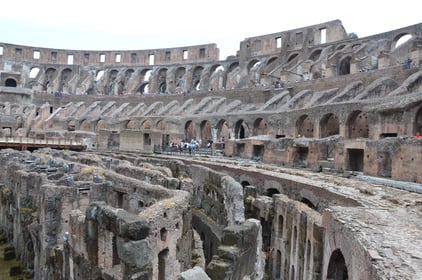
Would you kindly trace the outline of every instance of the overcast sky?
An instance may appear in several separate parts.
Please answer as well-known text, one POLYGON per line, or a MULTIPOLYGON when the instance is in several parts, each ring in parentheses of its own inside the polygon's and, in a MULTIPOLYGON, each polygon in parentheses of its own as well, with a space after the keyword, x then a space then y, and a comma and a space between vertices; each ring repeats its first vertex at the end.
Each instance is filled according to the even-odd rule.
POLYGON ((18 1, 4 1, 1 6, 0 23, 0 42, 50 48, 85 50, 134 50, 179 47, 212 43, 216 43, 220 51, 220 59, 224 59, 229 55, 235 55, 241 41, 246 38, 294 29, 338 19, 342 21, 347 33, 356 33, 360 38, 404 27, 422 22, 421 10, 422 6, 421 1, 407 0, 391 2, 385 1, 357 0, 349 1, 327 0, 312 1, 306 0, 299 1, 273 0, 212 0, 208 1, 192 0, 141 0, 119 0, 115 1, 83 0, 62 1, 52 0, 22 0, 18 1))

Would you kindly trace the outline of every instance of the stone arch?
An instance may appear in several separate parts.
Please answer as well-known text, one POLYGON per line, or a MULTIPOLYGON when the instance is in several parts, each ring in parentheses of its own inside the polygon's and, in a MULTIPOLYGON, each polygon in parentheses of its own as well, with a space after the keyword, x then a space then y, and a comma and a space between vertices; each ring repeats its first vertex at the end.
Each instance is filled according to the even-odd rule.
POLYGON ((347 44, 342 44, 338 46, 335 48, 335 51, 338 51, 343 49, 346 45, 347 44))
POLYGON ((161 120, 159 120, 158 122, 157 120, 156 127, 158 130, 162 130, 162 131, 166 130, 166 125, 165 121, 161 120))
POLYGON ((211 91, 215 90, 219 90, 225 87, 225 80, 224 76, 225 70, 224 66, 220 64, 214 64, 216 65, 212 65, 210 69, 210 74, 209 89, 207 89, 211 91))
POLYGON ((142 129, 147 130, 152 129, 152 122, 148 119, 146 120, 144 120, 141 124, 142 129))
POLYGON ((289 63, 295 59, 298 58, 299 53, 298 55, 298 53, 294 53, 290 55, 287 60, 287 63, 289 63))
POLYGON ((329 114, 324 115, 320 122, 320 137, 323 138, 339 134, 339 121, 337 117, 337 116, 332 113, 327 113, 329 114))
POLYGON ((74 120, 69 120, 67 123, 67 130, 70 131, 75 131, 76 129, 76 121, 74 120))
POLYGON ((338 71, 338 74, 341 75, 346 75, 350 74, 351 62, 352 57, 351 56, 347 56, 340 60, 338 71))
POLYGON ((369 136, 369 122, 368 118, 367 113, 358 110, 351 113, 346 124, 347 128, 347 138, 368 138, 369 136))
POLYGON ((193 71, 192 76, 192 86, 191 90, 196 91, 202 90, 201 89, 201 79, 204 68, 201 66, 196 66, 193 71))
POLYGON ((264 135, 267 133, 267 125, 266 121, 262 118, 258 118, 254 121, 253 132, 253 136, 264 135))
POLYGON ((261 63, 261 61, 257 59, 252 59, 247 65, 247 70, 249 74, 251 70, 256 67, 261 63))
POLYGON ((17 116, 15 120, 15 123, 16 129, 23 128, 24 121, 22 117, 21 116, 17 116))
POLYGON ((314 127, 313 120, 307 115, 303 115, 299 117, 296 124, 297 130, 297 134, 304 137, 309 138, 313 138, 314 136, 314 127))
POLYGON ((115 87, 117 80, 118 74, 118 70, 114 69, 113 69, 109 71, 108 76, 105 95, 106 94, 108 95, 112 95, 117 94, 117 88, 115 88, 115 87))
POLYGON ((167 73, 168 69, 167 68, 163 68, 158 71, 157 79, 157 83, 160 95, 161 94, 163 94, 167 92, 167 73))
POLYGON ((422 107, 420 107, 417 112, 415 116, 414 127, 414 135, 419 132, 420 135, 422 135, 422 107))
POLYGON ((217 131, 217 136, 216 134, 217 139, 221 139, 223 137, 226 139, 230 139, 230 130, 228 122, 224 119, 222 119, 217 123, 216 127, 217 131))
POLYGON ((176 93, 182 93, 186 91, 186 68, 184 67, 178 67, 175 72, 175 81, 176 93))
POLYGON ((67 83, 71 80, 73 72, 72 69, 68 68, 66 68, 61 71, 60 83, 59 87, 59 91, 62 91, 69 92, 69 87, 71 86, 67 83))
POLYGON ((136 94, 142 94, 140 95, 147 94, 149 93, 149 83, 143 83, 139 85, 136 91, 136 94))
POLYGON ((279 57, 278 56, 274 56, 274 57, 269 58, 266 64, 266 66, 267 66, 275 62, 279 57))
POLYGON ((83 120, 81 120, 80 125, 80 130, 85 131, 89 131, 91 130, 91 126, 89 121, 85 119, 83 120))
POLYGON ((401 33, 396 36, 395 37, 392 41, 391 50, 392 50, 399 47, 405 43, 411 40, 412 39, 412 35, 408 33, 401 33))
POLYGON ((238 74, 239 74, 239 63, 236 61, 229 65, 228 70, 226 76, 226 88, 231 89, 232 89, 236 88, 240 78, 238 74))
POLYGON ((192 120, 190 120, 186 122, 184 130, 185 138, 186 141, 190 141, 192 139, 196 139, 196 131, 195 126, 192 120))
POLYGON ((57 70, 55 68, 49 67, 51 68, 47 68, 47 70, 45 72, 43 84, 43 88, 44 86, 45 90, 48 90, 48 87, 51 86, 51 82, 54 81, 55 78, 57 74, 57 70))
POLYGON ((126 122, 125 128, 128 129, 136 129, 138 126, 138 122, 135 120, 130 120, 126 122))
POLYGON ((310 54, 309 59, 313 61, 317 61, 319 59, 322 52, 322 50, 320 49, 316 49, 318 50, 315 50, 310 54))
POLYGON ((348 273, 347 268, 344 257, 340 249, 337 249, 332 252, 329 262, 327 272, 327 280, 347 280, 348 278, 348 273))
POLYGON ((15 79, 11 78, 7 78, 5 81, 5 86, 8 87, 17 87, 17 81, 15 79))
POLYGON ((99 133, 98 132, 102 129, 105 129, 106 127, 106 122, 104 120, 100 119, 101 120, 98 120, 95 126, 95 132, 99 133))
POLYGON ((241 119, 237 121, 235 125, 235 138, 238 139, 243 139, 249 137, 249 128, 246 122, 242 119, 241 119))
POLYGON ((140 71, 139 78, 137 85, 135 88, 135 94, 140 95, 147 94, 149 93, 150 81, 152 70, 148 68, 147 68, 140 71))
POLYGON ((208 140, 212 140, 213 139, 212 134, 212 128, 211 123, 207 120, 203 120, 200 125, 201 134, 201 138, 203 141, 203 143, 208 143, 208 140))

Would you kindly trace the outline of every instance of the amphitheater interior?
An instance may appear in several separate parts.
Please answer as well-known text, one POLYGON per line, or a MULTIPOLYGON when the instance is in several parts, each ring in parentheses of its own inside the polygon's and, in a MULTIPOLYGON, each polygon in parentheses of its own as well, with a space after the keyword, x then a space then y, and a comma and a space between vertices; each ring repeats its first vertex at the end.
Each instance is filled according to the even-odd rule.
POLYGON ((11 244, 22 267, 22 279, 165 280, 329 279, 333 280, 422 279, 422 138, 422 23, 362 38, 353 33, 347 33, 340 19, 310 26, 244 39, 235 55, 220 60, 216 44, 134 51, 81 51, 0 43, 0 241, 11 244))

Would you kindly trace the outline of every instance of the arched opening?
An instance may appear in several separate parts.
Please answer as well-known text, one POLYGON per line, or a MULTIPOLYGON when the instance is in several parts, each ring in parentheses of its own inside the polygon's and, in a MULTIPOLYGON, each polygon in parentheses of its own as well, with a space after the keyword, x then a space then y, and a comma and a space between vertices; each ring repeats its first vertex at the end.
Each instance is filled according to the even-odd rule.
POLYGON ((216 127, 217 131, 217 139, 219 140, 223 138, 224 136, 224 139, 230 139, 230 132, 228 123, 224 119, 219 121, 216 127))
POLYGON ((192 90, 197 91, 201 89, 200 87, 202 74, 203 70, 203 67, 201 66, 196 66, 194 70, 192 76, 192 90))
POLYGON ((267 133, 267 123, 261 118, 259 118, 255 120, 254 125, 253 132, 253 136, 264 135, 267 133))
POLYGON ((288 63, 292 61, 296 58, 298 57, 298 53, 293 53, 295 54, 290 55, 287 61, 288 63))
POLYGON ((347 57, 343 59, 342 59, 339 66, 338 73, 340 75, 346 75, 350 74, 350 67, 351 57, 347 57))
POLYGON ((368 138, 369 136, 369 122, 367 114, 363 112, 359 111, 355 111, 353 112, 352 112, 347 123, 347 126, 348 138, 368 138))
POLYGON ((327 280, 347 280, 348 278, 348 274, 346 265, 344 257, 340 250, 341 249, 336 249, 332 254, 330 258, 327 273, 327 280))
POLYGON ((316 51, 312 52, 309 58, 309 59, 313 61, 317 61, 319 58, 321 54, 322 50, 320 49, 318 50, 314 50, 316 51))
POLYGON ((410 34, 402 34, 397 37, 399 38, 396 38, 394 48, 397 48, 409 41, 411 38, 412 40, 412 35, 410 34))
POLYGON ((104 77, 105 71, 103 70, 101 70, 97 72, 95 80, 96 82, 100 80, 104 77))
POLYGON ((41 68, 35 67, 33 68, 32 68, 29 74, 29 78, 31 79, 35 79, 39 73, 40 69, 41 68))
POLYGON ((338 118, 333 114, 331 113, 326 115, 321 119, 320 126, 320 130, 321 138, 329 137, 330 136, 339 134, 339 123, 338 118))
POLYGON ((142 128, 145 130, 150 130, 152 127, 152 122, 149 120, 145 120, 142 124, 142 128))
POLYGON ((7 87, 17 87, 17 83, 15 79, 9 78, 7 80, 6 78, 5 85, 7 87))
POLYGON ((106 126, 106 122, 103 120, 98 120, 98 122, 97 122, 95 131, 98 133, 101 129, 105 129, 106 126))
POLYGON ((136 129, 138 125, 137 121, 133 120, 129 120, 126 124, 125 128, 128 129, 136 129))
POLYGON ((169 251, 168 247, 158 254, 158 280, 164 280, 168 279, 166 276, 166 262, 168 257, 169 251))
POLYGON ((88 120, 82 120, 80 123, 80 130, 85 131, 90 131, 90 124, 88 120))
POLYGON ((305 204, 310 208, 314 210, 317 210, 316 206, 309 200, 307 198, 303 198, 302 197, 301 202, 305 204))
POLYGON ((417 112, 415 118, 414 136, 415 135, 422 135, 422 106, 417 112))
POLYGON ((203 121, 202 121, 200 125, 201 133, 201 139, 203 140, 203 144, 207 144, 210 140, 213 140, 212 135, 211 125, 209 121, 205 120, 203 121))
POLYGON ((280 194, 279 190, 275 188, 268 188, 266 191, 266 196, 271 197, 276 194, 280 194))
POLYGON ((185 139, 186 141, 190 141, 192 139, 196 139, 196 131, 194 125, 194 124, 191 120, 187 122, 186 121, 185 128, 185 139))
POLYGON ((300 116, 297 122, 297 129, 298 135, 308 138, 313 138, 313 131, 314 133, 313 123, 312 119, 307 115, 304 115, 300 116))
POLYGON ((68 68, 65 68, 61 73, 60 84, 59 91, 64 91, 69 92, 70 88, 70 85, 67 83, 71 80, 72 74, 72 69, 68 68))
POLYGON ((167 237, 167 232, 166 228, 162 228, 160 231, 160 237, 161 241, 166 241, 167 237))
POLYGON ((247 137, 248 137, 248 127, 246 123, 242 120, 240 120, 236 122, 235 129, 235 135, 236 139, 243 139, 247 137))

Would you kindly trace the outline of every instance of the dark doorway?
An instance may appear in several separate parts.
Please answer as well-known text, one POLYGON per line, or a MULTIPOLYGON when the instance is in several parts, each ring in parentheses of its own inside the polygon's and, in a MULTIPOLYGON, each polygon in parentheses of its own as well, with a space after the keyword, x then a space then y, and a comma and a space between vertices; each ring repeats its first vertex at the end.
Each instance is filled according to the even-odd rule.
POLYGON ((350 170, 354 171, 358 171, 362 172, 364 168, 364 150, 362 149, 348 149, 349 164, 350 170))
POLYGON ((161 251, 158 255, 158 280, 166 280, 166 262, 168 255, 169 251, 167 247, 165 250, 161 251))
POLYGON ((345 262, 345 260, 340 250, 336 249, 331 255, 328 267, 327 276, 327 280, 346 280, 348 279, 348 275, 347 268, 345 262))
POLYGON ((5 86, 8 87, 17 87, 17 82, 13 79, 10 78, 5 81, 5 86))
POLYGON ((263 158, 264 152, 265 148, 264 150, 264 145, 253 145, 253 159, 258 160, 262 160, 263 158))

